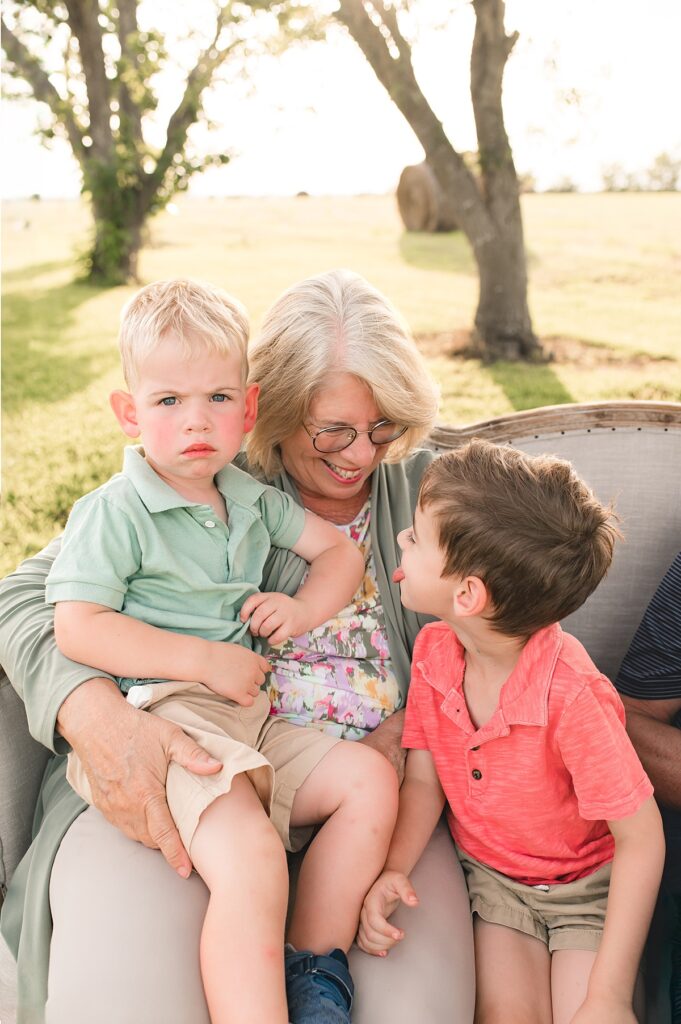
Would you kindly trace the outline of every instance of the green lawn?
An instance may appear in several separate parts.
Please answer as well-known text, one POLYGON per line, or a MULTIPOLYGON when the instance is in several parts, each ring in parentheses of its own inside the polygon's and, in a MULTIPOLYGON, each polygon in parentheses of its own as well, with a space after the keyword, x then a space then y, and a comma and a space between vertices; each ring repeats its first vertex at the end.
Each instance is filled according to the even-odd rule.
MULTIPOLYGON (((184 273, 211 280, 236 294, 249 307, 255 332, 266 308, 285 287, 302 277, 335 266, 347 266, 362 273, 395 301, 410 323, 442 388, 442 421, 465 423, 543 404, 611 398, 681 399, 681 307, 678 284, 681 265, 681 196, 664 194, 610 194, 606 195, 526 195, 523 199, 531 280, 530 302, 536 331, 557 356, 549 365, 529 367, 500 364, 489 368, 451 353, 463 342, 475 308, 477 281, 469 246, 461 235, 405 235, 391 197, 182 200, 177 215, 166 214, 154 221, 140 267, 144 281, 184 273)), ((75 251, 85 243, 89 222, 86 209, 77 202, 6 202, 3 213, 4 254, 3 303, 3 454, 0 574, 43 545, 63 524, 73 500, 117 470, 124 441, 108 408, 107 393, 121 384, 116 347, 118 311, 133 289, 102 290, 73 284, 75 251)))

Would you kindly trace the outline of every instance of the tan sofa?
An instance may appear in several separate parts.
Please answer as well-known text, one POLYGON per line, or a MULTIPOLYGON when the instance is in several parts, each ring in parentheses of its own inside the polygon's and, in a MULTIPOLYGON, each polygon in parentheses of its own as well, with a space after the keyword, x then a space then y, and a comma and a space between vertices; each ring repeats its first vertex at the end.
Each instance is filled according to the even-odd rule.
MULTIPOLYGON (((588 405, 564 405, 523 412, 462 428, 439 427, 431 435, 434 449, 445 450, 475 436, 511 444, 531 453, 552 453, 569 459, 602 500, 616 503, 626 540, 618 545, 612 570, 586 604, 565 622, 566 628, 580 638, 601 670, 613 678, 643 613, 660 580, 681 545, 681 403, 607 402, 588 405)), ((29 842, 32 814, 47 753, 29 735, 23 706, 3 673, 0 677, 0 885, 4 889, 29 842)), ((12 997, 12 961, 4 947, 0 951, 0 1019, 3 1024, 13 1024, 12 997)), ((667 1024, 668 1014, 663 1004, 655 1004, 650 1011, 647 1024, 667 1024)))

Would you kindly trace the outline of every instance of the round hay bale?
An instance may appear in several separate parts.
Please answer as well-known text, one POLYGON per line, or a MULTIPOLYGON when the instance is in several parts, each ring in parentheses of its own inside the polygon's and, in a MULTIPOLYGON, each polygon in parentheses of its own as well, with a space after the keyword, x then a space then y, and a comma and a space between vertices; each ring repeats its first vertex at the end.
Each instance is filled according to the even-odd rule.
POLYGON ((401 174, 397 188, 397 201, 400 214, 405 227, 409 231, 423 231, 428 232, 457 230, 458 226, 453 211, 451 202, 444 195, 430 166, 425 161, 419 164, 407 166, 401 174))

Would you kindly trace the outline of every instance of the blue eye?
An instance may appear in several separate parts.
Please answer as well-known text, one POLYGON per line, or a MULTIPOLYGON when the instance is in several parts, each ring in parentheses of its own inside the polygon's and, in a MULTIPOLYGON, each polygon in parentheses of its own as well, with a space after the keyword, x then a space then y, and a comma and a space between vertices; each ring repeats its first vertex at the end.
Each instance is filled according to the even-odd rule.
POLYGON ((211 401, 219 403, 223 403, 229 400, 229 396, 222 393, 216 393, 211 396, 211 401))
POLYGON ((173 396, 168 396, 160 400, 159 404, 169 407, 175 405, 177 401, 177 398, 173 396))

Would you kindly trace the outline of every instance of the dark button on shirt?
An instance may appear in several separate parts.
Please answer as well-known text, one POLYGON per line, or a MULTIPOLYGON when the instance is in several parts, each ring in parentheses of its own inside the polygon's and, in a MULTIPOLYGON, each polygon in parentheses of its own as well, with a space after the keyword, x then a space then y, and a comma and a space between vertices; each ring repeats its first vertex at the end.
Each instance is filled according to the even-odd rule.
POLYGON ((471 774, 472 774, 473 779, 478 780, 482 778, 482 773, 479 769, 474 769, 471 774))

